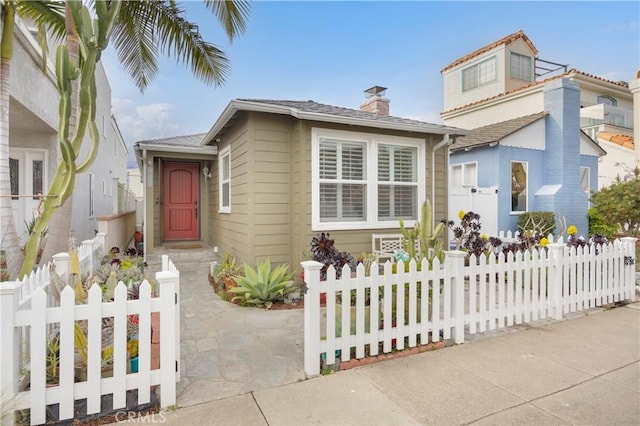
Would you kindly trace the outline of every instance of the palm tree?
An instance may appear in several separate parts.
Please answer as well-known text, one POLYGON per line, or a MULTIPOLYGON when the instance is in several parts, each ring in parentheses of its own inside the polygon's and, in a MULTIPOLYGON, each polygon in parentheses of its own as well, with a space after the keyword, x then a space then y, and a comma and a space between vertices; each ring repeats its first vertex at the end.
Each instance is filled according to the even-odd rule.
MULTIPOLYGON (((196 25, 186 20, 184 11, 174 0, 158 1, 115 1, 97 0, 91 3, 96 11, 100 8, 118 11, 112 30, 106 36, 105 45, 112 36, 119 60, 131 75, 140 90, 144 90, 157 73, 157 55, 163 54, 173 57, 189 66, 196 77, 208 84, 222 85, 228 70, 229 63, 224 53, 214 45, 203 40, 196 25)), ((245 0, 231 1, 205 0, 205 6, 217 17, 231 40, 244 31, 250 5, 245 0)), ((54 213, 46 210, 53 208, 58 214, 53 217, 53 221, 64 221, 71 217, 71 203, 67 201, 68 196, 59 199, 63 207, 45 202, 44 212, 38 221, 26 247, 26 258, 18 276, 23 276, 33 269, 38 240, 42 231, 54 213)), ((68 52, 73 64, 78 57, 78 65, 84 62, 87 48, 78 39, 78 18, 72 13, 81 4, 81 0, 68 0, 65 5, 65 18, 68 52)), ((51 226, 49 240, 65 241, 70 229, 67 223, 63 226, 51 226)), ((91 123, 79 122, 80 126, 74 130, 76 122, 76 112, 72 110, 69 119, 70 128, 75 135, 85 132, 81 127, 91 123)), ((73 149, 78 155, 83 138, 74 138, 73 149)), ((93 159, 89 157, 77 171, 86 171, 93 159)), ((72 105, 77 106, 78 89, 74 88, 72 105)), ((58 173, 71 173, 68 168, 59 166, 58 173)), ((71 187, 75 178, 74 169, 71 187)), ((52 195, 59 195, 54 191, 52 195)))
MULTIPOLYGON (((2 34, 0 42, 0 199, 0 245, 7 254, 7 261, 9 276, 15 277, 22 263, 23 255, 19 245, 11 203, 11 197, 9 163, 9 112, 10 90, 10 64, 13 54, 14 35, 16 14, 31 18, 38 28, 43 52, 47 52, 44 35, 47 31, 57 37, 63 35, 64 23, 59 5, 53 4, 46 4, 43 0, 27 1, 4 0, 1 10, 2 28, 2 34)), ((44 61, 42 70, 46 69, 44 61)))

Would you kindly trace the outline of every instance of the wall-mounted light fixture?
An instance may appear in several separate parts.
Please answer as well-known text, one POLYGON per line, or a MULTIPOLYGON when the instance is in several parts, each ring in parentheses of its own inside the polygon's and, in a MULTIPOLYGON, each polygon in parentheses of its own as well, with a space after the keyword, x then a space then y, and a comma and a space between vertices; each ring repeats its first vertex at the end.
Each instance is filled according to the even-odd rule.
POLYGON ((203 175, 206 181, 207 180, 213 178, 209 168, 205 165, 202 170, 203 175))

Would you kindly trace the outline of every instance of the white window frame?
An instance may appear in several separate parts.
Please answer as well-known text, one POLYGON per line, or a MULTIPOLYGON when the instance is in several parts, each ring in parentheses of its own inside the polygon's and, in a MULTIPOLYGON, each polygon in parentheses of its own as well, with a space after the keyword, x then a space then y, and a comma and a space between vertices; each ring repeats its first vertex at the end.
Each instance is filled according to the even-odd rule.
MULTIPOLYGON (((580 169, 580 173, 579 182, 582 183, 582 177, 585 172, 586 174, 586 179, 587 187, 582 187, 586 194, 588 199, 590 200, 591 194, 591 187, 590 176, 591 172, 590 167, 586 166, 581 166, 580 169)), ((589 200, 588 205, 591 208, 591 204, 589 200)))
POLYGON ((219 207, 218 212, 227 214, 231 213, 231 154, 230 145, 220 151, 218 160, 219 194, 219 207), (224 164, 226 161, 228 164, 228 175, 226 179, 223 178, 224 164), (223 189, 224 185, 228 185, 228 199, 224 200, 223 193, 224 195, 223 189))
MULTIPOLYGON (((378 195, 377 190, 380 183, 378 179, 378 144, 414 147, 417 149, 416 173, 417 175, 416 214, 419 218, 420 207, 426 198, 425 166, 426 162, 425 153, 425 140, 423 139, 372 134, 320 128, 311 128, 312 148, 311 169, 312 183, 311 187, 312 213, 312 231, 380 229, 385 228, 399 228, 399 220, 384 221, 378 220, 378 195), (347 142, 366 142, 366 174, 367 178, 365 198, 365 220, 361 221, 337 222, 320 222, 320 173, 319 169, 320 143, 321 138, 335 139, 347 142)), ((416 220, 405 220, 405 226, 411 227, 415 225, 416 220)))
POLYGON ((461 70, 461 84, 462 92, 466 92, 492 83, 497 80, 497 61, 496 56, 492 56, 477 63, 461 70), (488 64, 490 61, 493 62, 493 78, 485 80, 481 80, 481 72, 482 66, 488 64), (465 78, 468 73, 475 73, 476 77, 475 84, 467 86, 465 84, 465 78))
POLYGON ((528 82, 533 82, 533 57, 515 52, 510 52, 509 64, 509 68, 510 78, 528 82), (521 62, 524 58, 528 59, 529 63, 527 67, 523 67, 521 62), (514 58, 518 63, 516 70, 520 72, 514 74, 514 67, 515 63, 514 58))
POLYGON ((512 179, 512 172, 514 163, 519 163, 524 165, 526 175, 525 184, 526 195, 525 198, 525 209, 516 211, 512 210, 513 206, 512 198, 510 196, 510 215, 519 215, 529 211, 529 204, 528 200, 529 196, 529 169, 527 161, 515 160, 510 161, 509 177, 510 183, 512 179))

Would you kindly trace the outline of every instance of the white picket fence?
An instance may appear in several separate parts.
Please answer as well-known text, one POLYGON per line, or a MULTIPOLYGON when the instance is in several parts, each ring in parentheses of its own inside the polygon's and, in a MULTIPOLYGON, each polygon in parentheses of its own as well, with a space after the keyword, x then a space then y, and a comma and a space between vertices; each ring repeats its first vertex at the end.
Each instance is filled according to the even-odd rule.
POLYGON ((427 261, 423 260, 419 271, 415 261, 410 261, 407 273, 402 262, 395 266, 398 273, 393 273, 393 265, 388 261, 381 272, 374 262, 368 275, 361 263, 353 275, 348 267, 343 268, 342 279, 336 279, 333 267, 329 268, 326 281, 319 281, 322 264, 312 261, 302 262, 307 288, 304 306, 305 373, 309 376, 319 375, 322 357, 328 366, 334 364, 338 355, 343 362, 352 358, 352 349, 357 359, 377 355, 381 348, 384 353, 425 344, 451 338, 458 344, 465 342, 465 336, 547 318, 561 320, 566 313, 622 301, 635 300, 635 238, 622 238, 606 245, 582 249, 570 248, 562 243, 550 244, 547 248, 509 255, 507 259, 481 256, 480 260, 472 256, 465 267, 466 252, 449 250, 442 265, 436 258, 431 270, 427 261), (326 308, 321 308, 321 293, 326 294, 326 308))
MULTIPOLYGON (((2 358, 0 369, 0 411, 3 423, 13 424, 16 410, 29 410, 30 424, 43 424, 47 419, 47 413, 54 404, 58 404, 58 420, 74 419, 76 401, 86 399, 86 415, 102 412, 102 396, 112 394, 112 410, 126 408, 128 390, 137 390, 137 404, 145 404, 151 401, 152 386, 160 385, 160 403, 163 409, 176 404, 176 383, 179 379, 179 272, 167 256, 163 256, 162 270, 154 275, 158 283, 159 297, 151 297, 151 285, 145 280, 141 286, 139 299, 127 300, 127 287, 121 281, 116 288, 113 302, 102 302, 102 289, 95 284, 89 291, 87 304, 75 305, 75 291, 69 285, 62 291, 59 304, 54 302, 48 290, 50 264, 36 271, 22 281, 0 283, 0 351, 2 358), (77 378, 74 370, 77 356, 74 343, 74 326, 77 321, 86 321, 88 357, 86 369, 86 380, 77 378), (127 321, 130 315, 138 315, 139 368, 137 373, 127 373, 127 321), (46 346, 53 330, 59 334, 59 379, 57 385, 46 384, 46 346), (102 372, 102 318, 113 318, 113 372, 102 372), (160 368, 152 371, 152 331, 152 318, 159 314, 159 346, 160 368), (26 368, 28 389, 23 389, 26 368)), ((56 271, 62 276, 66 275, 65 255, 56 255, 56 271)), ((82 261, 83 256, 95 256, 97 251, 81 250, 81 264, 89 268, 93 267, 82 261)))

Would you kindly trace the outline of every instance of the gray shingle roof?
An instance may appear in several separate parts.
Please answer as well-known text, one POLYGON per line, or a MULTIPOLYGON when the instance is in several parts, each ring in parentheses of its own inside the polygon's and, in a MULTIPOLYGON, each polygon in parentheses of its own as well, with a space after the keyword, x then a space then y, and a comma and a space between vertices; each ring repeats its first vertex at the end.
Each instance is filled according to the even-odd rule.
POLYGON ((200 134, 187 135, 147 140, 142 140, 135 143, 140 144, 164 145, 171 146, 183 146, 196 147, 200 146, 202 140, 206 133, 198 133, 200 134))
POLYGON ((497 143, 502 139, 507 136, 546 116, 547 112, 538 113, 477 128, 469 136, 459 137, 451 147, 452 152, 462 149, 486 145, 493 143, 497 143))
POLYGON ((392 116, 386 116, 364 111, 319 103, 311 100, 306 101, 284 100, 254 99, 238 99, 239 101, 246 102, 259 103, 267 105, 276 105, 295 109, 303 112, 330 115, 342 117, 370 120, 378 122, 402 124, 420 126, 428 125, 434 127, 440 127, 443 129, 450 129, 450 126, 441 125, 415 120, 392 116))

